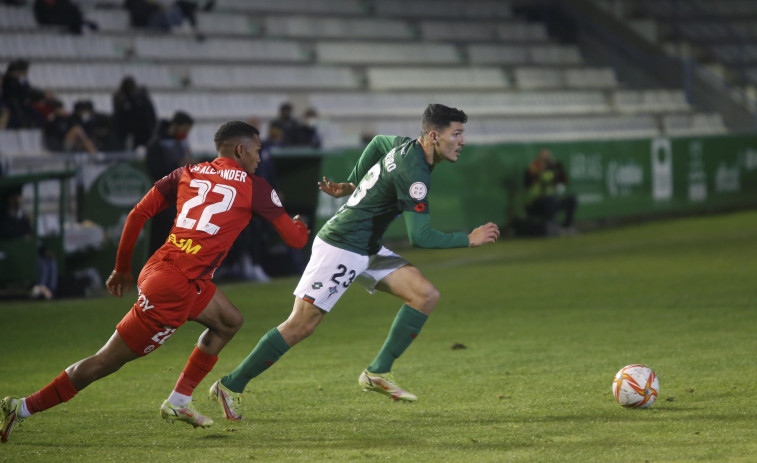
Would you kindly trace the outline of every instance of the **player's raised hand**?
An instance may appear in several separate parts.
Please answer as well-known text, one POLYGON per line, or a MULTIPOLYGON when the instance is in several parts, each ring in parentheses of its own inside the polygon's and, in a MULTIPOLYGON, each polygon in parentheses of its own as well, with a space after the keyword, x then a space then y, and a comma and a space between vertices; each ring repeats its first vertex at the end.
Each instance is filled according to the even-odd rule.
POLYGON ((122 297, 124 292, 129 291, 133 282, 133 278, 130 272, 118 272, 114 269, 106 281, 106 286, 111 294, 118 297, 122 297))
POLYGON ((480 226, 475 229, 468 235, 470 247, 474 247, 489 243, 494 243, 500 236, 499 228, 496 224, 489 222, 487 224, 480 226))
POLYGON ((320 190, 329 195, 336 198, 347 196, 353 193, 356 187, 353 183, 340 183, 332 182, 325 177, 323 177, 323 180, 318 182, 318 186, 320 190))

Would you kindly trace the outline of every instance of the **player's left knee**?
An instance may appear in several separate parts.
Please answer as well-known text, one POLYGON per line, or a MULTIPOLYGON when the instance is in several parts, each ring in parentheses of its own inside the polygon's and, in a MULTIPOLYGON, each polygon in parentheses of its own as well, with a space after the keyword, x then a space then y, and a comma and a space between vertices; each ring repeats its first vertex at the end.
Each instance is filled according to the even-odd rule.
POLYGON ((429 314, 437 304, 440 297, 440 292, 431 284, 429 283, 420 290, 416 296, 418 307, 420 311, 426 314, 429 314))

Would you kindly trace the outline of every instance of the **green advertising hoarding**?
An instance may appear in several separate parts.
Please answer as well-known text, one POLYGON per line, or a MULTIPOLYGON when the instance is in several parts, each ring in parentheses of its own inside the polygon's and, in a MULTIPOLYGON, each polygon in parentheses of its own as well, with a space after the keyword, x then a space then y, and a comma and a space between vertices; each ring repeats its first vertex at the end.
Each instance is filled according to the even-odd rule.
MULTIPOLYGON (((107 166, 95 166, 84 175, 90 178, 85 187, 83 218, 96 224, 104 231, 104 239, 95 249, 91 249, 74 256, 72 267, 94 267, 104 282, 114 266, 117 251, 126 218, 133 207, 153 185, 144 170, 143 162, 122 162, 107 166)), ((132 269, 135 279, 139 271, 148 258, 150 222, 148 220, 136 243, 132 258, 132 269)))
MULTIPOLYGON (((528 164, 542 148, 549 149, 555 158, 563 162, 570 178, 568 190, 578 197, 577 222, 612 220, 696 212, 709 212, 757 205, 757 135, 720 136, 542 143, 515 143, 492 145, 466 146, 456 164, 444 163, 435 167, 430 190, 431 220, 434 227, 447 232, 471 229, 489 220, 506 227, 513 219, 525 216, 523 176, 528 164)), ((357 149, 324 157, 321 167, 321 175, 337 181, 344 181, 360 154, 357 149)), ((316 231, 331 216, 346 199, 337 200, 319 192, 316 216, 316 231)), ((387 232, 386 238, 405 238, 404 223, 399 219, 387 232)))

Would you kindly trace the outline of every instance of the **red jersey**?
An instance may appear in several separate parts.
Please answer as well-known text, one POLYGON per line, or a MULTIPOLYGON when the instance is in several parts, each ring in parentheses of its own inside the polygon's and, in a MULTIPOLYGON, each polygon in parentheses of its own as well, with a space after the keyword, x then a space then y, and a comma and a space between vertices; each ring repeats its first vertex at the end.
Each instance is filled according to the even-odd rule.
POLYGON ((167 240, 149 260, 169 261, 190 280, 210 279, 227 254, 237 236, 248 225, 253 213, 272 223, 287 244, 296 248, 302 248, 307 242, 307 228, 303 223, 291 221, 275 191, 264 178, 247 174, 232 158, 218 157, 212 161, 179 168, 157 182, 130 213, 124 228, 117 256, 116 271, 129 271, 133 245, 145 221, 171 204, 176 203, 177 215, 167 240))

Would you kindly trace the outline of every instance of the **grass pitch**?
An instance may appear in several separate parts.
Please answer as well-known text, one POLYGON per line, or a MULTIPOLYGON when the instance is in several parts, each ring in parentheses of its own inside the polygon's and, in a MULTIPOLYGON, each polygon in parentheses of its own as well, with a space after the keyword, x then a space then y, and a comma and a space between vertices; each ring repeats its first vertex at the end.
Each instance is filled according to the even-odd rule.
MULTIPOLYGON (((296 279, 281 279, 267 285, 239 284, 220 286, 245 314, 245 326, 223 353, 215 369, 194 393, 199 409, 217 420, 207 431, 161 421, 158 409, 171 390, 202 328, 188 323, 159 350, 85 389, 73 400, 26 420, 0 448, 0 461, 46 462, 93 461, 273 461, 522 462, 585 461, 754 461, 757 450, 757 307, 757 212, 675 220, 586 233, 576 237, 541 240, 507 240, 482 248, 439 251, 401 250, 440 290, 443 296, 420 336, 394 367, 399 382, 419 396, 418 402, 405 405, 359 389, 356 379, 381 345, 400 303, 385 294, 370 296, 358 287, 351 289, 313 335, 287 353, 277 365, 251 383, 246 393, 247 421, 226 423, 216 405, 204 398, 209 385, 241 361, 267 330, 289 316, 296 279), (653 368, 660 378, 661 394, 651 410, 622 409, 610 396, 612 377, 622 366, 640 362, 653 368)), ((0 396, 31 394, 72 363, 95 352, 106 341, 136 295, 133 291, 123 300, 109 297, 51 302, 1 302, 2 360, 0 364, 0 396)))

